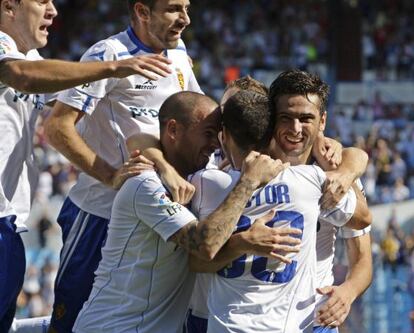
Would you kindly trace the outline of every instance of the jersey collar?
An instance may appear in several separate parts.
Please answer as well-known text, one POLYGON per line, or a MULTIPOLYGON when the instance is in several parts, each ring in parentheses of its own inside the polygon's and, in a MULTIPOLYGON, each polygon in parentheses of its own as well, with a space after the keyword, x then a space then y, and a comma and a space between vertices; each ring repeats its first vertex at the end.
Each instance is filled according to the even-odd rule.
MULTIPOLYGON (((138 50, 142 50, 148 53, 154 53, 153 49, 144 44, 138 37, 131 26, 129 26, 127 30, 127 33, 132 42, 137 46, 137 49, 132 52, 136 53, 138 50)), ((164 50, 164 53, 166 53, 166 50, 164 50)))

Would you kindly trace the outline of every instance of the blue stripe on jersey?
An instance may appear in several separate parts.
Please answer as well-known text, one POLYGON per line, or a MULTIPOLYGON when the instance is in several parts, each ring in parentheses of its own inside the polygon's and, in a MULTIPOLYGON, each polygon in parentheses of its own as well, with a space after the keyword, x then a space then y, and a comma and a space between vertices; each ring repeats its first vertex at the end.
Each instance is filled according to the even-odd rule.
POLYGON ((84 103, 83 108, 82 106, 82 111, 85 112, 86 112, 87 108, 92 100, 92 97, 90 96, 89 95, 84 103))
POLYGON ((104 55, 105 51, 103 51, 101 52, 95 53, 88 56, 88 58, 97 58, 102 61, 104 60, 104 55))
POLYGON ((137 48, 129 52, 132 54, 136 53, 140 50, 142 50, 149 53, 154 53, 154 51, 150 48, 141 42, 137 36, 136 35, 131 26, 129 26, 127 30, 127 33, 132 42, 137 46, 137 48))
POLYGON ((77 88, 74 88, 76 91, 89 97, 92 99, 95 98, 100 98, 89 94, 88 94, 81 90, 77 88))
POLYGON ((146 297, 147 304, 146 308, 142 311, 140 315, 139 315, 141 320, 136 326, 136 332, 139 332, 139 327, 143 324, 145 320, 145 316, 151 304, 150 305, 151 296, 153 288, 153 282, 154 268, 158 261, 159 253, 159 246, 161 238, 162 237, 158 237, 156 241, 157 242, 156 247, 156 254, 154 260, 152 264, 149 282, 147 298, 146 297))
POLYGON ((181 50, 186 52, 187 51, 185 47, 181 46, 179 46, 173 50, 181 50))

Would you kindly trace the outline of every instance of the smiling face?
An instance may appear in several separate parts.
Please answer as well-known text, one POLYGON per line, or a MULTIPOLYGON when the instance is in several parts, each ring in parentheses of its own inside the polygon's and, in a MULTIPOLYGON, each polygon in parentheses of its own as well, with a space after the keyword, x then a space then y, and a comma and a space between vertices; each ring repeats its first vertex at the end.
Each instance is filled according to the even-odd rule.
POLYGON ((142 21, 145 27, 145 31, 137 31, 140 38, 145 44, 153 49, 156 54, 166 49, 173 49, 177 47, 180 38, 183 31, 190 23, 190 19, 188 15, 188 11, 190 4, 189 0, 157 0, 151 9, 145 5, 143 8, 141 3, 136 7, 136 11, 141 22, 142 21))
POLYGON ((317 136, 319 131, 323 131, 325 127, 326 117, 326 113, 320 113, 320 105, 319 96, 310 93, 308 96, 296 95, 284 95, 279 98, 276 107, 276 123, 274 137, 282 153, 286 156, 300 159, 302 158, 307 159, 311 151, 314 142, 317 136))
POLYGON ((22 0, 18 2, 14 0, 3 0, 2 9, 7 8, 3 16, 6 15, 10 23, 10 27, 6 29, 12 36, 16 43, 20 52, 27 53, 29 50, 44 47, 47 43, 48 33, 47 29, 52 23, 57 14, 56 8, 51 0, 22 0))
POLYGON ((185 126, 179 123, 179 134, 177 137, 176 147, 175 151, 177 164, 180 164, 179 169, 182 170, 182 174, 188 175, 197 171, 205 167, 214 151, 219 147, 218 137, 218 133, 220 129, 220 120, 221 118, 220 111, 215 105, 211 104, 209 105, 202 105, 194 112, 190 126, 185 126))

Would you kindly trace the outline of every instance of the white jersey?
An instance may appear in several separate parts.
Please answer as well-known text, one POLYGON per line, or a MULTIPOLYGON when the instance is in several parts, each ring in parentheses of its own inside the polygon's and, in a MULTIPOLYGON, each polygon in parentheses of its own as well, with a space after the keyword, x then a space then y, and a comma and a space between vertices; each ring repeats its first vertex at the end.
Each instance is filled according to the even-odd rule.
MULTIPOLYGON (((361 230, 351 229, 345 226, 340 228, 338 228, 331 224, 320 221, 318 224, 316 248, 317 258, 317 287, 320 288, 333 285, 334 281, 333 270, 333 264, 335 252, 335 247, 336 235, 345 239, 359 237, 370 232, 371 226, 361 230)), ((324 303, 327 297, 317 293, 316 296, 317 308, 320 308, 324 303)), ((363 191, 363 187, 361 181, 357 179, 356 183, 360 190, 363 191)))
MULTIPOLYGON (((165 50, 165 54, 172 62, 170 66, 173 73, 164 78, 160 78, 156 81, 149 80, 139 75, 133 75, 123 79, 111 78, 89 83, 64 92, 59 96, 58 100, 85 113, 84 117, 78 123, 77 130, 88 145, 100 156, 114 167, 118 168, 130 157, 124 141, 133 134, 144 133, 159 136, 158 110, 167 97, 179 91, 186 90, 201 92, 188 61, 187 54, 184 44, 181 39, 176 49, 165 50)), ((72 188, 69 194, 70 199, 83 210, 104 218, 109 218, 113 199, 116 192, 92 177, 81 173, 77 182, 72 188)), ((130 27, 125 31, 99 42, 90 48, 83 56, 81 61, 97 61, 126 59, 134 56, 154 53, 139 40, 130 27)))
POLYGON ((156 173, 150 170, 138 176, 128 179, 116 195, 108 230, 108 237, 102 251, 102 259, 97 270, 93 288, 88 300, 79 314, 73 329, 76 333, 84 332, 119 333, 135 332, 146 333, 181 333, 194 280, 194 274, 188 271, 188 253, 167 239, 188 223, 197 219, 188 209, 168 199, 167 192, 156 173))
MULTIPOLYGON (((302 246, 299 254, 292 254, 293 264, 286 265, 277 261, 251 255, 241 257, 228 266, 212 276, 208 300, 209 319, 207 332, 286 332, 290 333, 306 331, 312 331, 313 313, 315 305, 316 269, 316 225, 319 214, 322 220, 340 226, 346 223, 352 215, 356 206, 356 197, 352 190, 334 210, 321 213, 318 204, 325 175, 318 166, 299 166, 289 168, 261 189, 256 191, 248 203, 235 231, 239 232, 247 229, 256 219, 274 207, 278 213, 269 225, 288 226, 302 229, 302 246)), ((200 218, 214 210, 225 198, 239 178, 239 173, 232 170, 227 173, 217 170, 205 170, 193 176, 192 181, 197 189, 192 206, 199 212, 200 218)))
MULTIPOLYGON (((0 126, 1 130, 0 141, 0 217, 16 215, 17 232, 27 230, 25 223, 27 221, 38 177, 38 170, 34 162, 33 149, 33 141, 34 129, 37 117, 44 106, 44 96, 35 94, 24 94, 2 83, 0 77, 0 126)), ((0 31, 0 61, 13 60, 38 60, 42 59, 36 50, 29 51, 26 55, 19 52, 13 38, 0 31)))

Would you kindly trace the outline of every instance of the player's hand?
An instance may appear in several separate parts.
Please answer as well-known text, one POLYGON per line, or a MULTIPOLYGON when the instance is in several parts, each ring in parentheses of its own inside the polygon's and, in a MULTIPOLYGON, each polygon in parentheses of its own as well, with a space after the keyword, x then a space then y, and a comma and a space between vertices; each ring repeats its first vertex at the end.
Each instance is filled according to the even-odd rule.
POLYGON ((292 236, 294 235, 298 236, 302 233, 300 229, 283 227, 273 228, 266 226, 266 223, 272 220, 275 214, 275 210, 271 210, 261 218, 255 220, 255 221, 249 229, 241 233, 242 238, 245 242, 242 246, 241 253, 247 253, 279 260, 287 264, 291 263, 291 259, 285 256, 286 254, 299 252, 301 240, 292 236))
POLYGON ((114 174, 112 178, 111 187, 116 190, 120 188, 127 179, 132 177, 138 175, 144 171, 149 170, 154 170, 154 163, 146 158, 142 155, 141 155, 139 150, 134 150, 136 151, 131 152, 129 160, 122 165, 114 174))
POLYGON ((241 178, 248 181, 252 184, 255 189, 266 184, 275 177, 287 167, 291 164, 287 163, 283 163, 279 160, 273 160, 270 156, 258 153, 259 152, 252 151, 245 159, 242 166, 242 174, 241 178))
POLYGON ((312 150, 312 155, 317 161, 320 166, 325 170, 332 170, 337 168, 341 164, 342 160, 342 145, 337 141, 333 139, 324 136, 323 132, 319 132, 318 136, 314 143, 312 150))
POLYGON ((122 60, 119 60, 116 64, 115 77, 121 78, 136 74, 141 75, 151 80, 157 80, 160 76, 165 77, 173 72, 168 66, 172 61, 164 56, 160 55, 142 55, 122 60))
POLYGON ((328 209, 332 208, 338 204, 339 202, 348 191, 352 185, 354 181, 354 179, 352 175, 343 172, 333 171, 327 171, 326 174, 326 179, 323 186, 323 194, 320 200, 321 209, 328 209))
POLYGON ((351 306, 354 300, 351 293, 340 286, 329 286, 321 288, 317 288, 317 292, 322 295, 326 295, 328 298, 324 305, 318 310, 316 320, 319 324, 323 326, 338 327, 343 323, 350 312, 351 306))
POLYGON ((189 203, 195 191, 195 187, 191 184, 185 180, 178 174, 174 168, 170 167, 163 171, 160 175, 163 184, 167 187, 173 198, 173 201, 177 202, 183 205, 185 205, 189 203))

